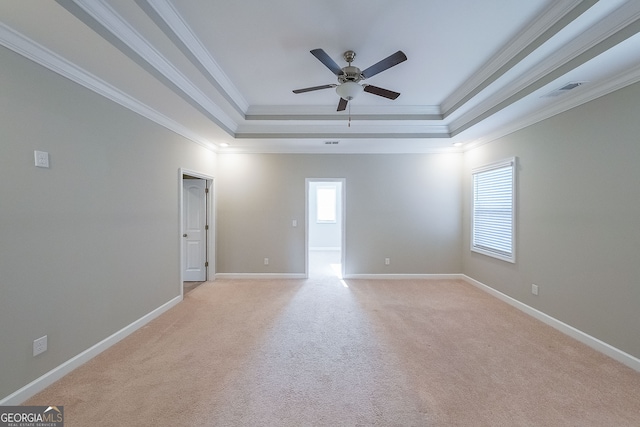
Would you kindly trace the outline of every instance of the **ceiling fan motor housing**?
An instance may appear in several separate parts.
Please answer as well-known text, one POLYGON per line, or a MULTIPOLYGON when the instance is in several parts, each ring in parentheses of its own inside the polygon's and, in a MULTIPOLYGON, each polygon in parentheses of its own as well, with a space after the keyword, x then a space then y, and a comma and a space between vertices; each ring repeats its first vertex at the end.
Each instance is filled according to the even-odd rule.
POLYGON ((354 66, 350 65, 342 68, 343 74, 337 77, 340 83, 351 82, 358 82, 364 79, 359 68, 354 66))

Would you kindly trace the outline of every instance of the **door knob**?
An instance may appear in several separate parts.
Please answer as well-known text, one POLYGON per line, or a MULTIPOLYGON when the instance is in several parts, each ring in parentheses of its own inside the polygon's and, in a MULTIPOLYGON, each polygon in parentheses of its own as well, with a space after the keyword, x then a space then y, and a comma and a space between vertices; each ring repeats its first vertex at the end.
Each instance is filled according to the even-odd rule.
POLYGON ((187 237, 187 236, 186 232, 184 235, 183 233, 183 237, 187 237))

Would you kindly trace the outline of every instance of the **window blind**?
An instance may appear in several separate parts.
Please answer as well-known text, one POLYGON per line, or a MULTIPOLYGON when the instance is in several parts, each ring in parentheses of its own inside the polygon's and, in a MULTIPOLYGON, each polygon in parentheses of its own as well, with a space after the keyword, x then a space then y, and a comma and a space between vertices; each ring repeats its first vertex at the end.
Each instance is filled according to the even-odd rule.
POLYGON ((513 158, 472 171, 473 179, 472 235, 472 250, 511 262, 515 262, 514 244, 515 192, 515 158, 513 158))

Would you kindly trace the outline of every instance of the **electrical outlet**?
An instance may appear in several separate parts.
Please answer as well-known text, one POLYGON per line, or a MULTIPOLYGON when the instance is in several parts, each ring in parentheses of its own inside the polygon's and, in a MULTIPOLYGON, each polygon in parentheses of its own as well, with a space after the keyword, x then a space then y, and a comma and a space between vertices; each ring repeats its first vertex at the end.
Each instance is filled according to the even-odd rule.
POLYGON ((38 167, 45 168, 49 168, 49 154, 48 152, 36 151, 38 150, 34 151, 35 162, 35 166, 38 167))
POLYGON ((33 341, 33 356, 36 356, 46 351, 47 349, 48 343, 48 339, 46 335, 33 341))
POLYGON ((390 258, 385 258, 385 265, 390 265, 390 258))
POLYGON ((533 295, 538 295, 538 286, 539 285, 533 284, 531 286, 531 291, 533 295))
POLYGON ((269 265, 269 258, 264 258, 264 265, 269 265))

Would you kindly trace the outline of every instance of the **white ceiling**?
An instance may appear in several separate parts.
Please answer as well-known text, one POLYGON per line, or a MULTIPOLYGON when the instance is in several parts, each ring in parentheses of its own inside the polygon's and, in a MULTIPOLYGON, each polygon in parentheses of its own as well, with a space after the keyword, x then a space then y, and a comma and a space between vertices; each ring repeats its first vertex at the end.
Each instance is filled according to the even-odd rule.
POLYGON ((636 0, 351 0, 282 0, 256 1, 164 0, 8 0, 0 2, 0 40, 1 44, 121 104, 198 143, 219 150, 243 152, 437 152, 459 150, 481 144, 640 80, 640 1, 636 0), (353 64, 362 70, 401 49, 409 59, 369 79, 365 82, 401 93, 395 101, 364 92, 350 102, 347 111, 337 112, 338 96, 333 88, 294 95, 293 89, 337 83, 337 77, 308 51, 322 47, 340 67, 347 65, 341 55, 348 49, 357 52, 353 64), (585 82, 576 89, 547 95, 571 82, 585 82), (455 142, 464 144, 462 148, 452 148, 455 142))

